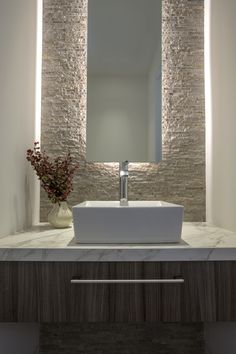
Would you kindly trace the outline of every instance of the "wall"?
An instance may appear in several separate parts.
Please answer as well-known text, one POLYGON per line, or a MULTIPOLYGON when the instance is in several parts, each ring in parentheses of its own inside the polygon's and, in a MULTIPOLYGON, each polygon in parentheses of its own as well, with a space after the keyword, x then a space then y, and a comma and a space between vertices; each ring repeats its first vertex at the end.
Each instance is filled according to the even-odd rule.
MULTIPOLYGON (((206 147, 207 197, 207 221, 211 222, 219 226, 236 231, 235 205, 236 193, 236 161, 235 157, 236 145, 236 121, 235 117, 236 107, 236 94, 235 85, 236 69, 235 65, 236 51, 235 33, 236 29, 235 17, 236 9, 236 4, 235 0, 205 0, 205 40, 206 56, 205 60, 206 66, 206 131, 207 143, 206 147)), ((236 323, 226 323, 206 324, 205 330, 206 348, 206 354, 235 354, 236 350, 236 323)))
MULTIPOLYGON (((20 231, 38 220, 39 202, 38 184, 25 158, 26 149, 32 145, 36 135, 36 113, 37 105, 35 100, 36 92, 36 49, 37 7, 41 5, 37 1, 27 0, 16 1, 12 0, 0 0, 0 51, 1 55, 0 64, 0 164, 1 168, 0 181, 0 213, 1 217, 0 230, 1 236, 20 231)), ((0 324, 0 352, 6 354, 32 354, 37 352, 39 330, 37 325, 29 324, 0 324)))
POLYGON ((37 2, 30 0, 21 0, 19 3, 14 0, 1 0, 0 5, 0 51, 1 55, 0 66, 0 122, 1 126, 0 133, 0 164, 1 168, 0 185, 0 213, 1 217, 0 230, 0 235, 7 235, 23 229, 30 225, 36 220, 37 208, 34 204, 40 200, 36 198, 36 183, 32 172, 25 158, 26 154, 26 149, 31 146, 35 138, 35 82, 36 60, 36 8, 37 2))
MULTIPOLYGON (((163 124, 162 128, 163 136, 163 161, 159 164, 131 164, 130 168, 129 199, 165 200, 185 205, 185 221, 205 221, 205 145, 204 98, 204 2, 200 0, 191 1, 187 0, 163 0, 162 16, 163 20, 162 30, 163 76, 162 98, 163 108, 163 124)), ((44 0, 43 39, 42 111, 42 143, 44 148, 53 155, 63 154, 69 148, 75 157, 80 163, 80 170, 74 182, 74 190, 69 200, 72 205, 85 200, 117 200, 119 187, 118 164, 86 163, 86 93, 87 57, 86 53, 87 43, 87 0, 57 0, 44 0)), ((41 205, 41 219, 45 221, 50 205, 46 196, 42 192, 41 205)))
POLYGON ((206 73, 207 86, 207 128, 207 139, 209 139, 207 150, 207 219, 217 225, 231 230, 236 231, 235 205, 236 195, 236 160, 235 156, 236 146, 236 93, 235 86, 236 68, 235 64, 236 52, 236 45, 235 38, 236 24, 235 20, 236 6, 235 0, 229 0, 225 1, 217 0, 208 1, 208 21, 209 61, 207 61, 208 69, 206 73))
POLYGON ((97 76, 91 75, 88 79, 88 99, 87 140, 87 157, 88 161, 105 161, 110 162, 115 160, 118 161, 147 161, 147 126, 146 122, 147 112, 147 100, 146 77, 130 76, 121 77, 103 76, 97 76))

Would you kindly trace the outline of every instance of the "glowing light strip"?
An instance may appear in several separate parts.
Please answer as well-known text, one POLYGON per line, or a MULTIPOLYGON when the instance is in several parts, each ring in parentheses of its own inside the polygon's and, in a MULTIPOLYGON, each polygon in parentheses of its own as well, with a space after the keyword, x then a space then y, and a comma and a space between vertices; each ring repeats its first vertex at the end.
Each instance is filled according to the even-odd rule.
POLYGON ((211 0, 205 0, 204 9, 205 7, 204 26, 204 49, 205 71, 205 120, 206 124, 205 128, 206 154, 206 221, 211 223, 212 221, 212 162, 212 114, 212 98, 211 75, 211 14, 211 0))
POLYGON ((42 72, 42 37, 43 15, 43 0, 37 0, 37 8, 36 41, 36 67, 35 88, 35 140, 40 141, 41 131, 41 86, 42 78, 41 80, 42 72))
MULTIPOLYGON (((36 19, 36 51, 35 74, 35 120, 34 137, 35 141, 40 141, 41 135, 41 94, 42 72, 42 38, 43 16, 43 0, 37 0, 37 5, 36 12, 37 10, 36 19)), ((39 182, 35 179, 34 192, 34 198, 33 217, 32 221, 33 225, 38 224, 40 217, 40 186, 39 182)))

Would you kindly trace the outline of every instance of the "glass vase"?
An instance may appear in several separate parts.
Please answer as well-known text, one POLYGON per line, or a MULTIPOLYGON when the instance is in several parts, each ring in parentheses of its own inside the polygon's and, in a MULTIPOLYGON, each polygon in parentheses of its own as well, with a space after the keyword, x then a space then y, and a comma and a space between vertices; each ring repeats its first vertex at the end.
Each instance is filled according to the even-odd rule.
POLYGON ((53 227, 58 228, 67 228, 71 226, 72 222, 72 212, 68 205, 66 201, 64 201, 62 202, 53 204, 53 206, 51 210, 48 215, 48 221, 53 227))

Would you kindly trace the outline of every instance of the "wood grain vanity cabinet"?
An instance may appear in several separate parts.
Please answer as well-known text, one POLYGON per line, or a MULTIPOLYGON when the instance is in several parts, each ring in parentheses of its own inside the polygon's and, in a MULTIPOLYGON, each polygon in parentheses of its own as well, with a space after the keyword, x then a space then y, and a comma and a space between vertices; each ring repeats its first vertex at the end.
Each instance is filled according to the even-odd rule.
POLYGON ((236 262, 221 262, 101 262, 0 262, 0 321, 39 322, 130 322, 155 321, 172 322, 229 321, 236 320, 236 262), (184 278, 184 283, 138 284, 129 283, 125 284, 72 284, 70 279, 176 279, 184 278))

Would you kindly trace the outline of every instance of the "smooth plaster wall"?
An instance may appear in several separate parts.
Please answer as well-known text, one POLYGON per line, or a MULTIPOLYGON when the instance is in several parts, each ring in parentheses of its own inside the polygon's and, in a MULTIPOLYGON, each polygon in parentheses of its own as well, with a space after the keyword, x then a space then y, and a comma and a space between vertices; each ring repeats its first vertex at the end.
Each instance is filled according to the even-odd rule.
POLYGON ((207 137, 208 141, 207 152, 207 220, 217 225, 231 230, 236 231, 236 156, 236 91, 235 87, 236 73, 235 59, 236 57, 236 43, 235 39, 236 27, 235 17, 236 11, 236 0, 230 0, 224 1, 220 0, 207 0, 208 10, 206 15, 208 20, 207 25, 208 25, 207 32, 209 48, 209 55, 206 59, 208 67, 208 71, 206 71, 207 97, 207 109, 206 113, 207 119, 207 137))
MULTIPOLYGON (((36 130, 35 112, 36 108, 35 96, 36 92, 36 45, 37 41, 36 33, 39 5, 40 1, 24 0, 19 1, 11 0, 0 0, 0 7, 0 164, 1 168, 0 177, 0 222, 0 236, 7 235, 23 229, 37 221, 37 216, 39 200, 38 185, 32 170, 25 159, 26 149, 31 146, 35 138, 36 130)), ((32 324, 12 324, 0 323, 0 354, 32 354, 38 352, 39 326, 32 324)))
POLYGON ((25 158, 26 154, 26 149, 31 146, 35 137, 35 88, 36 54, 37 1, 27 0, 21 0, 20 2, 13 0, 0 0, 0 51, 1 55, 0 66, 0 164, 1 168, 0 181, 0 213, 1 217, 0 228, 0 236, 7 235, 23 229, 32 224, 35 219, 36 182, 32 171, 25 158))
POLYGON ((105 161, 109 162, 116 161, 147 161, 147 84, 146 76, 114 76, 98 76, 92 75, 88 77, 88 83, 87 110, 88 114, 87 121, 87 153, 86 157, 88 161, 105 161))
MULTIPOLYGON (((205 133, 204 110, 204 2, 200 0, 191 1, 187 0, 163 0, 162 17, 162 65, 163 69, 162 92, 163 119, 162 123, 163 141, 162 152, 162 161, 159 165, 155 164, 130 164, 129 195, 130 200, 144 199, 149 200, 165 200, 185 205, 185 221, 205 221, 205 133)), ((80 169, 74 181, 74 190, 71 195, 69 202, 73 205, 85 200, 118 200, 119 182, 118 164, 86 163, 86 97, 87 63, 87 0, 44 0, 43 37, 42 111, 42 144, 45 149, 54 156, 65 153, 69 148, 80 164, 80 169)), ((45 220, 51 207, 46 195, 42 192, 41 199, 41 219, 45 220)))
MULTIPOLYGON (((236 161, 235 157, 236 145, 236 93, 235 86, 236 70, 235 66, 236 50, 235 34, 236 30, 235 13, 236 15, 236 4, 235 0, 205 0, 205 30, 206 56, 205 60, 206 64, 206 127, 207 147, 206 161, 207 183, 207 221, 211 222, 219 226, 236 231, 235 205, 236 195, 236 161)), ((236 322, 225 322, 212 324, 208 323, 205 327, 206 354, 235 354, 236 350, 236 322)))

